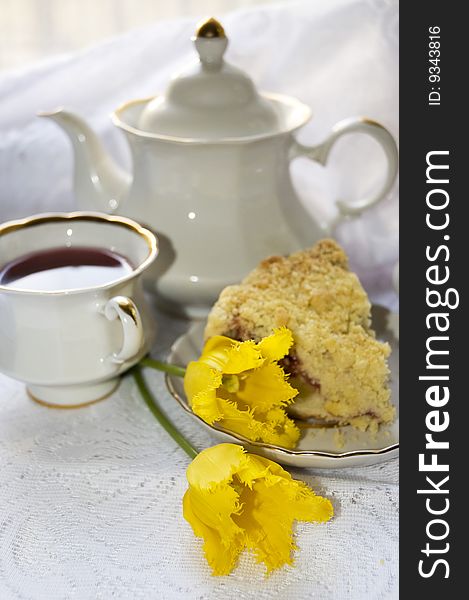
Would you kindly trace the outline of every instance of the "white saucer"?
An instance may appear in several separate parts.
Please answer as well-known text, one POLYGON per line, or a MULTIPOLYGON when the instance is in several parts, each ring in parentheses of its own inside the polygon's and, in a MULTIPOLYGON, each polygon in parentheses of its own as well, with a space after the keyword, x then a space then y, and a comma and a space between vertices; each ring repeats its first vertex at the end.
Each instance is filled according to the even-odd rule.
MULTIPOLYGON (((210 426, 192 412, 184 392, 182 378, 167 375, 166 380, 169 391, 182 407, 210 431, 213 437, 219 442, 228 442, 241 444, 248 450, 262 455, 279 463, 296 467, 335 468, 370 465, 386 461, 397 456, 399 451, 399 342, 389 328, 389 310, 379 306, 374 306, 372 311, 373 327, 377 334, 378 339, 389 342, 392 349, 390 360, 392 400, 397 410, 396 419, 391 425, 381 428, 377 434, 361 433, 349 426, 343 427, 316 428, 304 429, 299 443, 295 451, 272 445, 249 441, 240 435, 229 432, 220 427, 210 426)), ((198 322, 193 325, 187 333, 178 338, 172 347, 169 360, 172 364, 185 365, 190 361, 197 360, 201 352, 205 322, 198 322)))

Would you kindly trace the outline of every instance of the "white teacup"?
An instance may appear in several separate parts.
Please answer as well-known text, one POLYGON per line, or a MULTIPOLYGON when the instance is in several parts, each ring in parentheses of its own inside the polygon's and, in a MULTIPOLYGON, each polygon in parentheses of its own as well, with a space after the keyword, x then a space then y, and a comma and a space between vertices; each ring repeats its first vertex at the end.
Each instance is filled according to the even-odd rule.
POLYGON ((26 383, 30 396, 42 403, 64 407, 80 406, 106 397, 117 387, 120 375, 137 362, 147 353, 154 339, 155 327, 143 294, 142 274, 154 260, 157 254, 157 242, 154 235, 130 219, 96 213, 77 212, 45 214, 6 223, 0 226, 0 267, 30 253, 53 248, 82 247, 99 247, 126 257, 130 264, 129 271, 107 282, 82 287, 42 291, 15 287, 15 281, 5 284, 0 283, 0 372, 26 383))

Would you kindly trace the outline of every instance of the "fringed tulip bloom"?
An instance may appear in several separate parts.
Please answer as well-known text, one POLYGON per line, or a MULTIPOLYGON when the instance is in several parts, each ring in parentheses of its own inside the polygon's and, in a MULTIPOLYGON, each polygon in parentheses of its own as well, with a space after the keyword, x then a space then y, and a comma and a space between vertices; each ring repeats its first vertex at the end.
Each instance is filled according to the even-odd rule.
POLYGON ((187 367, 184 382, 185 391, 194 412, 210 425, 217 423, 227 430, 240 434, 251 441, 260 441, 289 448, 295 447, 300 434, 294 422, 286 415, 285 408, 299 392, 288 383, 286 374, 277 362, 287 354, 293 342, 292 333, 286 328, 279 328, 272 335, 256 343, 252 341, 239 342, 223 336, 214 336, 208 340, 198 361, 191 362, 187 367))
POLYGON ((203 451, 194 459, 187 471, 189 487, 185 494, 183 502, 184 517, 190 524, 196 536, 203 538, 205 555, 214 575, 226 575, 234 568, 241 552, 245 549, 252 551, 258 562, 263 562, 269 572, 293 561, 292 552, 296 547, 293 540, 292 526, 294 521, 326 522, 334 515, 330 500, 316 495, 305 483, 292 479, 291 475, 274 462, 256 455, 246 453, 242 447, 232 444, 220 444, 203 451))

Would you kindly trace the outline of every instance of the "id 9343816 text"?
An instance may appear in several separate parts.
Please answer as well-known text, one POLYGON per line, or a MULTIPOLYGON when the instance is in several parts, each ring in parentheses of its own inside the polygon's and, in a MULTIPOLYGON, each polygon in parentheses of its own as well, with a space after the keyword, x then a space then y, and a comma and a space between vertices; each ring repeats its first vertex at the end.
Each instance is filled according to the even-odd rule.
POLYGON ((441 88, 440 84, 441 76, 441 66, 440 68, 441 53, 440 26, 430 26, 428 30, 428 80, 430 87, 428 98, 428 106, 440 106, 441 100, 441 88))

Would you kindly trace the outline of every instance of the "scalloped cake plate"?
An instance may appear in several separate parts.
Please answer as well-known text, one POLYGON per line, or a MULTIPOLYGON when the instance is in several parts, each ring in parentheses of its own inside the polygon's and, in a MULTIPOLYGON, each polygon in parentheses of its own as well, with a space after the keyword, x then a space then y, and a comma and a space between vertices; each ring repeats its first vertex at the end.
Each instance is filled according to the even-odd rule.
MULTIPOLYGON (((382 428, 375 434, 358 431, 349 426, 341 427, 311 427, 303 428, 299 444, 295 450, 290 450, 280 447, 247 440, 243 436, 227 431, 220 427, 210 426, 192 412, 184 392, 182 378, 166 375, 167 389, 184 410, 200 423, 202 427, 206 428, 217 442, 228 442, 241 444, 249 451, 257 453, 282 464, 296 467, 311 468, 338 468, 370 465, 383 462, 399 456, 399 343, 394 333, 394 322, 388 310, 379 306, 374 306, 372 310, 372 323, 378 339, 389 342, 392 350, 389 360, 391 375, 391 390, 393 403, 396 407, 396 420, 391 424, 382 428)), ((184 365, 193 360, 197 360, 200 355, 203 344, 204 321, 193 324, 190 329, 176 340, 172 347, 169 359, 171 363, 184 365)))

